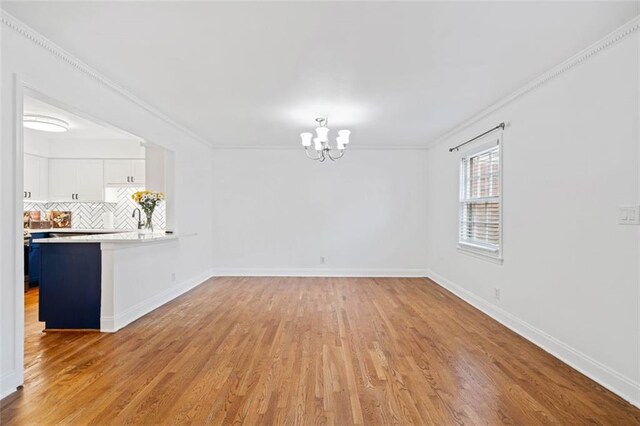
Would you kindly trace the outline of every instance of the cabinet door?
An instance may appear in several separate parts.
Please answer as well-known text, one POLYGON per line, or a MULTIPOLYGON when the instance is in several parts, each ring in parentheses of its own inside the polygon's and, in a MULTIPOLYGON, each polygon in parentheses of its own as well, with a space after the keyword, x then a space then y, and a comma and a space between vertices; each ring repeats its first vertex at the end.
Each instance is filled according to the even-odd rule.
POLYGON ((76 167, 76 160, 58 159, 51 159, 49 163, 49 198, 54 201, 75 201, 72 195, 76 193, 76 182, 77 178, 76 167))
POLYGON ((130 184, 133 173, 131 160, 104 160, 104 177, 106 185, 126 185, 130 184))
POLYGON ((145 160, 131 160, 133 173, 132 174, 132 181, 138 186, 145 186, 145 160))
POLYGON ((24 157, 24 179, 23 183, 24 193, 24 199, 30 199, 39 200, 40 173, 39 158, 33 155, 25 154, 24 157))
POLYGON ((33 239, 47 238, 49 234, 45 233, 32 233, 31 235, 28 252, 28 260, 27 265, 28 269, 29 283, 32 284, 38 283, 40 279, 40 243, 33 243, 33 239))
POLYGON ((40 178, 39 183, 39 187, 38 200, 44 201, 48 201, 49 197, 49 190, 48 192, 49 184, 49 160, 46 158, 38 157, 39 169, 39 176, 40 178))
POLYGON ((76 188, 75 193, 77 194, 76 199, 79 201, 104 201, 104 183, 103 160, 88 160, 82 159, 80 160, 72 160, 76 162, 76 171, 77 175, 76 182, 76 188))

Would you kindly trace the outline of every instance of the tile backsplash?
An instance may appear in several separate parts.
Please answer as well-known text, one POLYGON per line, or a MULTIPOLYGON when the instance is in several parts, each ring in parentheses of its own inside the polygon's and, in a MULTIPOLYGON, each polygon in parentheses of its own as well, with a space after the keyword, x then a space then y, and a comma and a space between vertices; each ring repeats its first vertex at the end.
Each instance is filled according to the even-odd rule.
MULTIPOLYGON (((117 193, 115 202, 101 202, 97 203, 83 202, 23 202, 23 207, 24 211, 41 211, 43 218, 46 211, 54 210, 61 211, 72 211, 71 223, 71 227, 75 229, 99 229, 103 228, 103 213, 110 212, 114 214, 114 227, 120 229, 137 229, 137 218, 132 218, 132 211, 139 206, 131 199, 131 195, 135 192, 144 188, 116 188, 117 193)), ((161 202, 156 208, 153 217, 154 229, 165 229, 166 223, 166 213, 165 203, 161 202)))

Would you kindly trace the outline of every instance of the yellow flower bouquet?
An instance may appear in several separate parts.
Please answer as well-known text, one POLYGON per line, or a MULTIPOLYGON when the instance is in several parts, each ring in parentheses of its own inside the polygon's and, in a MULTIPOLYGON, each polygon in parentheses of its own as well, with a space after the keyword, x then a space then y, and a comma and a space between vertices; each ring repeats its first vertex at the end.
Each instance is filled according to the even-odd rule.
POLYGON ((165 195, 161 192, 157 192, 146 190, 136 192, 132 195, 132 199, 139 205, 144 212, 146 217, 146 220, 144 228, 148 230, 153 231, 153 226, 152 221, 153 213, 157 204, 165 199, 165 195))

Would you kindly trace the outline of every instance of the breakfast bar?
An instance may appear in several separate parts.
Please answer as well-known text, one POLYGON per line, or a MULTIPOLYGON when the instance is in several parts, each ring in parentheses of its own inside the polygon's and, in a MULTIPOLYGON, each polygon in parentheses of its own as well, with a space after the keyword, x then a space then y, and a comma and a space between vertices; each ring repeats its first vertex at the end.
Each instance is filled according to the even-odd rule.
POLYGON ((171 269, 171 257, 178 239, 177 235, 160 232, 152 233, 134 232, 88 235, 35 239, 35 243, 41 244, 40 288, 39 320, 45 322, 45 330, 59 330, 63 329, 115 331, 155 308, 153 301, 154 295, 152 281, 173 281, 175 277, 171 269))

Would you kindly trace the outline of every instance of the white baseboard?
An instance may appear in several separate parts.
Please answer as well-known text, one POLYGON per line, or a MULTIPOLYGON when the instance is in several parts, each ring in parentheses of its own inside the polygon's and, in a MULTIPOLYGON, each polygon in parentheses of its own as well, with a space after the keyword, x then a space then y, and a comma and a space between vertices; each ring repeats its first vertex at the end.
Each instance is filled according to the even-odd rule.
POLYGON ((206 271, 198 276, 191 278, 133 306, 115 317, 101 317, 101 332, 115 332, 168 302, 203 283, 213 276, 212 271, 206 271))
POLYGON ((640 409, 640 384, 606 366, 594 359, 539 329, 529 324, 497 306, 492 304, 467 290, 459 286, 433 271, 428 271, 427 276, 437 284, 453 293, 468 303, 557 358, 626 400, 640 409))
POLYGON ((226 276, 279 276, 302 277, 402 277, 423 277, 427 276, 428 270, 424 269, 326 269, 304 268, 219 268, 213 270, 213 276, 225 277, 226 276))
POLYGON ((18 386, 22 385, 22 381, 21 379, 15 370, 3 374, 0 378, 0 400, 11 394, 16 392, 18 386))

